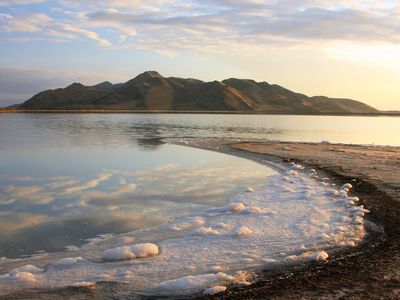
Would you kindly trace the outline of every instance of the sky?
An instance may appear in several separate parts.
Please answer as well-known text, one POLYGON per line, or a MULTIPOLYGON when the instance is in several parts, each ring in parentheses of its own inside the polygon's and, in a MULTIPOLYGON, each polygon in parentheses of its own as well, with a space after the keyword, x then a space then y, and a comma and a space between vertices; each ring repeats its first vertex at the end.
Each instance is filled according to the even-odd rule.
POLYGON ((312 96, 319 95, 356 99, 382 110, 400 110, 400 2, 389 0, 376 1, 326 0, 150 0, 113 1, 91 0, 71 1, 67 0, 0 0, 0 107, 24 101, 42 90, 63 87, 77 81, 90 86, 106 80, 116 83, 124 82, 147 70, 156 70, 164 76, 190 77, 209 81, 230 78, 247 78, 279 84, 291 90, 312 96))

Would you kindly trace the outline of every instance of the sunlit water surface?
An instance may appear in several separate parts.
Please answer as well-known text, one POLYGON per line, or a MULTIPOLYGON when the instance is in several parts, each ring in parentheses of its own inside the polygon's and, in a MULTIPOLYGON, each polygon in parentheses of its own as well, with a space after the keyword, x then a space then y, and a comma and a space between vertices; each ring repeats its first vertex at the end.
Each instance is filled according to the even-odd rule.
POLYGON ((316 172, 294 164, 275 165, 276 169, 234 156, 164 143, 161 138, 214 137, 307 141, 323 141, 363 144, 381 144, 400 145, 399 118, 384 118, 289 116, 146 114, 1 114, 0 120, 0 295, 29 288, 48 288, 89 285, 104 281, 121 283, 116 297, 128 297, 132 294, 181 295, 200 292, 218 285, 247 282, 247 273, 242 271, 307 260, 326 260, 333 248, 357 246, 363 239, 365 231, 363 215, 368 213, 348 191, 320 178, 316 172))
POLYGON ((155 114, 1 114, 0 122, 0 256, 18 257, 42 251, 51 252, 63 250, 67 246, 84 244, 88 239, 100 234, 119 233, 164 224, 178 216, 202 211, 206 207, 223 205, 234 195, 242 191, 249 185, 256 186, 266 182, 273 170, 250 161, 222 154, 162 143, 159 138, 172 137, 226 137, 319 142, 323 140, 348 143, 400 145, 400 118, 292 116, 212 115, 155 114))

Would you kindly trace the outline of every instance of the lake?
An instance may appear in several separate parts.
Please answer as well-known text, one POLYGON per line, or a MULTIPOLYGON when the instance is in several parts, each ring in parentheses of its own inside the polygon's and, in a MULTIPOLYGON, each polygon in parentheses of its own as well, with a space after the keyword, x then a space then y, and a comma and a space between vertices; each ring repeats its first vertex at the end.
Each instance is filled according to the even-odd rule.
MULTIPOLYGON (((9 259, 38 256, 44 253, 76 251, 90 256, 114 245, 121 245, 131 240, 158 241, 163 249, 173 249, 177 253, 186 247, 192 247, 192 253, 207 245, 209 254, 225 258, 203 261, 201 257, 180 255, 181 259, 186 259, 186 266, 193 266, 193 273, 200 274, 228 266, 223 271, 256 267, 267 260, 281 261, 302 249, 316 251, 360 240, 364 229, 352 223, 350 211, 336 203, 331 203, 326 188, 297 172, 257 163, 246 159, 219 153, 164 143, 162 138, 236 138, 318 142, 325 141, 344 143, 400 146, 400 117, 366 117, 188 114, 38 114, 0 114, 0 255, 9 259), (229 203, 239 203, 240 212, 245 206, 249 214, 229 215, 237 211, 229 203), (240 240, 239 246, 234 237, 251 235, 259 230, 261 235, 254 235, 252 240, 240 240), (250 257, 237 253, 249 247, 255 254, 250 257), (335 235, 335 240, 318 239, 314 236, 335 235), (344 224, 349 228, 344 235, 336 236, 344 224), (255 194, 245 192, 248 186, 255 188, 255 194), (135 232, 119 241, 120 234, 135 232), (267 228, 271 229, 269 233, 262 232, 267 228), (215 235, 221 238, 210 241, 215 235), (201 267, 192 262, 201 262, 201 267), (326 224, 323 228, 316 224, 326 224)), ((133 286, 134 291, 151 286, 143 282, 146 277, 158 283, 190 273, 190 269, 182 269, 173 254, 157 264, 162 274, 171 271, 170 277, 154 275, 154 267, 142 270, 141 285, 133 286)), ((93 267, 85 265, 85 272, 89 274, 93 267)), ((112 280, 120 281, 113 270, 112 280)))

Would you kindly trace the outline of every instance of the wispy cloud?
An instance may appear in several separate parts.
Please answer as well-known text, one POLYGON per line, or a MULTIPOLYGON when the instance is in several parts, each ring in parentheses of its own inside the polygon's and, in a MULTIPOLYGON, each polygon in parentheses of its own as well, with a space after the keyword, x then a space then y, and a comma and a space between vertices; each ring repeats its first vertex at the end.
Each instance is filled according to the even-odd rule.
POLYGON ((106 39, 101 37, 94 31, 86 29, 74 24, 74 22, 69 22, 57 20, 43 13, 30 13, 14 16, 7 14, 0 14, 1 31, 8 33, 16 32, 21 33, 31 33, 40 34, 42 37, 55 42, 62 42, 78 40, 82 38, 92 40, 102 47, 110 47, 111 43, 106 39))
POLYGON ((20 5, 30 4, 37 3, 41 3, 47 1, 45 0, 4 0, 0 2, 0 7, 3 6, 3 7, 7 6, 20 5))
POLYGON ((75 182, 74 182, 69 186, 66 187, 61 193, 61 195, 67 195, 76 194, 84 191, 90 189, 97 187, 100 183, 109 179, 112 175, 113 174, 105 173, 100 173, 97 178, 90 180, 80 184, 75 184, 75 182))
POLYGON ((58 199, 68 198, 64 205, 73 206, 114 206, 124 203, 134 205, 139 199, 159 199, 180 202, 200 201, 204 204, 209 203, 215 204, 228 193, 236 193, 239 189, 243 189, 250 183, 258 180, 266 173, 263 168, 254 169, 252 165, 240 165, 220 166, 216 164, 212 166, 204 166, 200 164, 189 169, 181 169, 173 163, 168 163, 151 168, 134 171, 114 170, 100 172, 94 179, 82 180, 72 177, 41 179, 41 184, 29 181, 28 185, 24 184, 20 185, 14 184, 6 187, 0 192, 1 198, 0 203, 23 203, 32 205, 52 203, 58 199))
POLYGON ((35 32, 39 32, 41 31, 52 22, 52 19, 48 16, 44 14, 40 13, 33 14, 24 14, 20 16, 16 17, 9 15, 0 15, 0 19, 3 23, 2 30, 6 32, 26 32, 30 33, 35 32))
POLYGON ((87 24, 95 26, 113 24, 114 28, 134 29, 138 36, 131 45, 151 49, 157 48, 175 50, 219 51, 224 49, 223 45, 230 44, 233 52, 237 46, 239 50, 247 50, 241 45, 245 44, 254 47, 264 47, 273 44, 300 44, 312 41, 332 41, 341 40, 372 42, 397 42, 400 36, 399 31, 398 13, 390 5, 367 1, 363 5, 353 1, 339 1, 334 4, 330 1, 295 1, 245 1, 223 0, 225 1, 189 1, 184 4, 180 1, 168 2, 163 4, 162 9, 150 11, 142 8, 142 4, 138 1, 134 10, 123 10, 101 5, 92 7, 92 11, 87 11, 82 15, 87 24))
POLYGON ((248 0, 244 1, 229 0, 215 1, 210 0, 202 1, 197 0, 185 1, 174 0, 142 1, 73 1, 63 0, 54 4, 68 9, 63 16, 58 15, 56 19, 44 14, 2 15, 3 31, 22 31, 28 33, 38 32, 42 34, 67 40, 83 38, 95 41, 98 45, 108 48, 129 47, 167 53, 188 50, 202 52, 221 52, 228 43, 233 51, 247 51, 251 49, 261 49, 275 44, 284 45, 306 44, 312 41, 350 41, 382 43, 396 43, 400 40, 399 9, 394 1, 334 1, 315 0, 295 1, 291 0, 273 1, 248 0), (100 37, 103 30, 111 30, 107 34, 108 38, 100 37))

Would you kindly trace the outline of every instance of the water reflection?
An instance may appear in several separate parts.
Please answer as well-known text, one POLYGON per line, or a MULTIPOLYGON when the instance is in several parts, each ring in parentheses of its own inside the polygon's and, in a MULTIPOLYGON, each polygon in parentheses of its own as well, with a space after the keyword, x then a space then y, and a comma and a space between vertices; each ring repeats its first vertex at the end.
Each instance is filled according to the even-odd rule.
POLYGON ((13 145, 18 144, 22 147, 26 144, 27 137, 32 147, 50 147, 71 146, 92 148, 97 147, 107 147, 116 148, 140 145, 148 146, 146 139, 158 139, 172 137, 219 137, 265 139, 317 142, 324 140, 343 143, 396 145, 400 147, 400 118, 392 117, 347 117, 323 116, 235 115, 222 115, 152 114, 1 114, 0 119, 0 135, 7 140, 13 140, 12 145, 0 143, 0 150, 10 150, 13 145), (47 139, 30 139, 34 136, 43 136, 47 139))
POLYGON ((145 151, 155 151, 159 149, 165 142, 164 142, 159 138, 136 138, 135 141, 138 148, 145 151))
POLYGON ((149 114, 0 114, 0 225, 0 256, 17 256, 21 253, 32 253, 38 250, 54 251, 61 250, 68 244, 83 244, 83 239, 106 233, 116 233, 161 224, 178 215, 197 211, 207 205, 219 205, 246 186, 264 182, 271 170, 249 162, 216 153, 163 144, 162 139, 170 137, 221 137, 286 140, 318 142, 322 140, 347 143, 400 145, 400 118, 297 116, 288 116, 149 114))
MULTIPOLYGON (((104 170, 91 178, 81 178, 70 176, 54 176, 45 178, 29 177, 20 178, 16 177, 3 180, 0 191, 1 224, 7 229, 0 233, 0 256, 15 257, 22 254, 31 254, 37 250, 59 251, 68 245, 81 245, 85 239, 106 233, 119 233, 162 224, 179 215, 197 212, 210 205, 222 205, 233 195, 243 190, 247 185, 262 184, 273 171, 254 163, 237 158, 214 153, 210 156, 208 152, 187 148, 188 153, 193 158, 191 166, 183 165, 177 157, 176 161, 140 169, 104 170)), ((155 156, 163 155, 163 152, 156 152, 155 156)))

